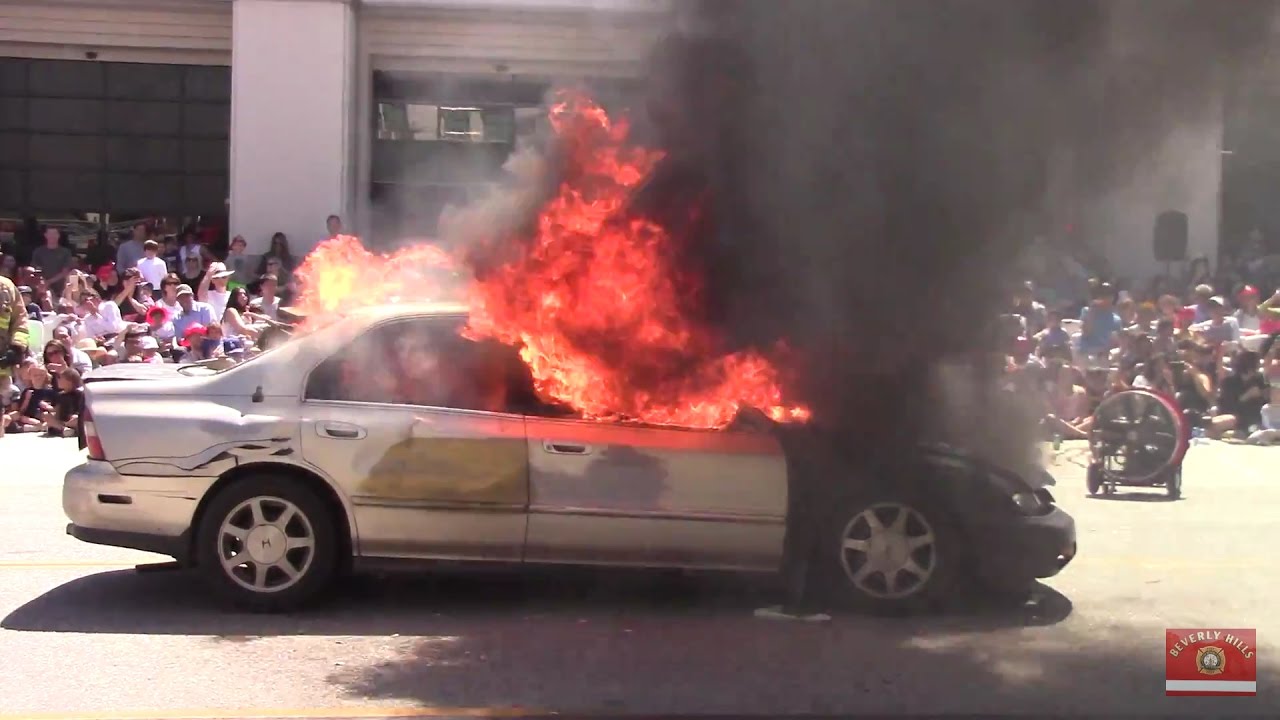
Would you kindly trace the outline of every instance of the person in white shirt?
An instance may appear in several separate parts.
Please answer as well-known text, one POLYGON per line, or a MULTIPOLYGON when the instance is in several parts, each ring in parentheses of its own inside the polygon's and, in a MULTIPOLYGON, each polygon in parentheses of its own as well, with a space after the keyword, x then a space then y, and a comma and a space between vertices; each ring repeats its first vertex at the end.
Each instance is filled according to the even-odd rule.
POLYGON ((278 289, 278 278, 272 274, 265 274, 259 280, 259 290, 260 296, 254 299, 251 304, 251 308, 256 312, 274 321, 278 321, 279 300, 276 294, 278 289))
POLYGON ((113 302, 103 302, 101 297, 96 290, 87 290, 84 294, 84 299, 80 309, 84 323, 86 335, 95 339, 118 334, 123 330, 125 325, 117 304, 113 302))
POLYGON ((1261 319, 1258 309, 1260 297, 1260 293, 1256 287, 1247 284, 1237 295, 1239 307, 1234 314, 1234 316, 1241 331, 1252 334, 1260 331, 1261 319))
POLYGON ((177 288, 183 284, 181 280, 176 274, 170 273, 164 278, 159 286, 160 292, 154 305, 162 307, 167 311, 170 318, 175 318, 180 314, 182 309, 177 299, 177 288))
POLYGON ((213 309, 215 318, 221 319, 225 312, 230 295, 227 285, 234 271, 228 270, 222 262, 216 262, 210 264, 198 292, 197 299, 201 302, 208 303, 213 309))
POLYGON ((159 255, 160 246, 155 240, 147 240, 144 244, 144 257, 138 261, 137 267, 142 274, 142 278, 154 288, 158 288, 168 272, 167 264, 159 255))

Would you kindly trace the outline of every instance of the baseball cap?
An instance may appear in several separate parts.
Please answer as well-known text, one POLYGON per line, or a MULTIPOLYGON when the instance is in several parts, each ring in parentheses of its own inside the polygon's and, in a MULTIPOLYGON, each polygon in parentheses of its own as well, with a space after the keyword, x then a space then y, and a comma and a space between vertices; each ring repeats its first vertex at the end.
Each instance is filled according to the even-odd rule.
POLYGON ((1237 297, 1243 297, 1252 296, 1256 297, 1260 295, 1259 289, 1251 285, 1246 285, 1238 292, 1237 297))
POLYGON ((159 350, 159 344, 155 337, 148 335, 141 338, 140 343, 141 350, 159 350))
POLYGON ((191 338, 197 335, 204 335, 207 333, 207 329, 203 324, 195 323, 186 328, 183 334, 183 338, 181 342, 184 346, 189 344, 191 338))
POLYGON ((176 289, 176 296, 189 295, 194 295, 192 288, 187 284, 179 284, 176 289))

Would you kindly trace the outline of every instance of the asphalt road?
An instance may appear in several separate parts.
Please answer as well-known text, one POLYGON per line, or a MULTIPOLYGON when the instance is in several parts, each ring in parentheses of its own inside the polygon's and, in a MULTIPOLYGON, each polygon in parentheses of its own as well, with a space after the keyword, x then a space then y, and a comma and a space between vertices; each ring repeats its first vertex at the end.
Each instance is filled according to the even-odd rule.
POLYGON ((74 441, 10 435, 0 441, 0 657, 0 718, 449 717, 546 713, 608 715, 643 713, 952 713, 1280 715, 1275 639, 1280 633, 1274 599, 1280 587, 1274 548, 1279 547, 1280 449, 1216 445, 1194 446, 1186 460, 1184 500, 1168 503, 1159 492, 1136 492, 1107 500, 1086 498, 1078 447, 1059 455, 1055 493, 1079 523, 1081 555, 1026 608, 921 619, 838 617, 826 626, 753 619, 764 589, 729 578, 674 580, 645 575, 573 573, 434 577, 353 583, 336 604, 296 617, 266 617, 228 613, 215 607, 195 579, 181 572, 134 573, 133 564, 159 559, 145 554, 86 545, 65 536, 60 501, 61 475, 81 458, 74 441), (1260 647, 1260 695, 1255 698, 1166 698, 1163 693, 1165 627, 1257 627, 1260 647))

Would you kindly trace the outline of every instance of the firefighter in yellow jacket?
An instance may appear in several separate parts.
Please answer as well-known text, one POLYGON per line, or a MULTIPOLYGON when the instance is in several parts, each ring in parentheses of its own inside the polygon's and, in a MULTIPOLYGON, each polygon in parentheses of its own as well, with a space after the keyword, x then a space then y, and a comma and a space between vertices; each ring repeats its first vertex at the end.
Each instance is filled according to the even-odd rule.
MULTIPOLYGON (((6 277, 0 275, 0 407, 7 406, 10 398, 12 373, 26 355, 29 341, 26 310, 22 297, 13 281, 6 277)), ((4 433, 4 423, 0 420, 0 438, 4 433)))

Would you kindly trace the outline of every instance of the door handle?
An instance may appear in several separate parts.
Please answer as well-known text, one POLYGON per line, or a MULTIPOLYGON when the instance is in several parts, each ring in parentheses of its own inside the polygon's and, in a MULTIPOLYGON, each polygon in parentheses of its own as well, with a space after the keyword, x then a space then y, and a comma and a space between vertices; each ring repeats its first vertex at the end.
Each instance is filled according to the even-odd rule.
POLYGON ((338 439, 346 439, 353 440, 362 439, 367 436, 367 431, 362 427, 348 423, 336 422, 322 422, 317 424, 317 432, 322 436, 338 439))
POLYGON ((551 454, 574 455, 587 455, 592 452, 591 447, 584 444, 559 442, 553 441, 543 441, 543 447, 544 451, 551 454))

